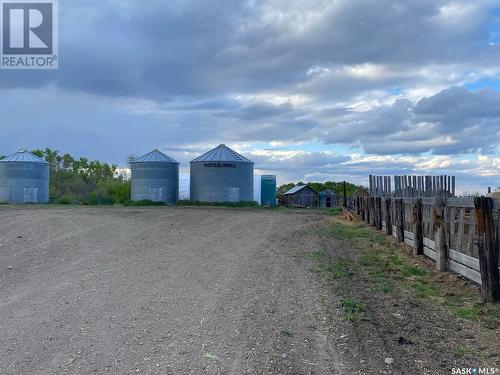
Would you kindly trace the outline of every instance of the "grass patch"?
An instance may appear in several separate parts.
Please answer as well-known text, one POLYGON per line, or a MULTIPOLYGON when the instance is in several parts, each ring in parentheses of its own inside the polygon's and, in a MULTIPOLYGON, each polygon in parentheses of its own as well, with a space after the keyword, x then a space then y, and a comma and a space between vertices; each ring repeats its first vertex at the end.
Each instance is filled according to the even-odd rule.
MULTIPOLYGON (((358 272, 359 280, 367 285, 373 292, 385 294, 393 292, 395 285, 411 292, 417 297, 423 299, 433 299, 445 306, 459 318, 474 321, 480 321, 490 328, 494 329, 500 326, 500 304, 483 304, 477 303, 478 297, 474 291, 441 283, 435 277, 435 273, 418 264, 414 264, 412 257, 401 252, 399 248, 389 243, 386 236, 362 224, 348 224, 336 223, 328 228, 328 234, 334 239, 348 242, 352 249, 348 254, 349 258, 332 259, 330 265, 325 270, 331 283, 336 284, 336 290, 345 289, 347 294, 352 287, 351 273, 358 272), (342 287, 337 284, 335 280, 343 281, 342 287), (349 280, 348 284, 344 280, 349 280)), ((344 308, 347 314, 352 314, 351 307, 348 303, 344 308)), ((322 253, 321 258, 330 255, 322 253)))
POLYGON ((462 346, 455 348, 453 351, 454 356, 459 358, 463 358, 471 354, 472 353, 470 349, 466 347, 462 346))
POLYGON ((478 313, 475 307, 471 306, 472 307, 458 307, 454 309, 455 314, 459 317, 463 319, 471 320, 475 320, 477 319, 477 315, 478 313))
POLYGON ((340 215, 342 213, 342 209, 340 208, 330 208, 332 209, 328 209, 328 214, 335 216, 340 215))
POLYGON ((385 279, 381 279, 383 280, 379 280, 377 284, 378 285, 377 290, 385 294, 389 293, 393 291, 393 287, 392 283, 389 280, 385 279))
POLYGON ((401 269, 401 273, 406 277, 417 276, 424 276, 428 275, 428 272, 422 268, 418 267, 414 265, 402 265, 400 269, 401 269))
POLYGON ((312 271, 321 275, 331 288, 335 290, 341 297, 340 303, 343 308, 345 318, 350 321, 358 320, 363 317, 364 309, 363 305, 352 295, 352 276, 355 271, 355 265, 351 259, 345 258, 341 258, 333 259, 326 250, 313 252, 311 256, 316 263, 316 267, 312 271))
POLYGON ((355 299, 347 297, 345 297, 340 300, 341 305, 344 309, 345 315, 347 320, 351 321, 358 320, 363 317, 364 309, 364 307, 362 303, 355 299))
POLYGON ((413 283, 412 284, 413 289, 415 290, 418 297, 423 298, 427 298, 435 296, 439 296, 440 292, 438 288, 432 281, 422 280, 418 280, 413 283))
POLYGON ((368 230, 363 224, 352 225, 334 224, 331 228, 329 234, 334 238, 339 240, 350 241, 354 241, 360 239, 365 239, 369 241, 373 244, 386 245, 387 241, 384 235, 373 231, 368 230))
POLYGON ((227 207, 260 207, 260 206, 257 202, 253 201, 230 202, 205 202, 186 200, 179 200, 177 203, 178 206, 204 206, 227 207))
POLYGON ((149 200, 142 200, 138 201, 131 201, 125 202, 124 206, 136 206, 140 207, 145 206, 143 207, 154 206, 167 206, 167 204, 163 202, 156 202, 149 200))

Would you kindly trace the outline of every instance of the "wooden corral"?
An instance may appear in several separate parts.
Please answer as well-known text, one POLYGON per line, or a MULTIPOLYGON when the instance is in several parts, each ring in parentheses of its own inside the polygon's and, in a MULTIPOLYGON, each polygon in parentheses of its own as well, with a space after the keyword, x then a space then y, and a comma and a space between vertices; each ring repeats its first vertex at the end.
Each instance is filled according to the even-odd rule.
POLYGON ((318 208, 319 204, 319 193, 307 185, 301 185, 293 188, 284 193, 284 202, 285 206, 290 207, 318 208))
POLYGON ((435 261, 437 270, 442 271, 451 270, 481 285, 482 294, 484 301, 500 301, 499 257, 500 229, 500 199, 487 197, 465 198, 448 197, 445 192, 433 197, 360 197, 355 200, 355 211, 369 224, 395 237, 398 241, 413 247, 415 255, 424 255, 435 261))
POLYGON ((353 198, 355 198, 363 196, 368 196, 369 194, 368 190, 363 188, 359 188, 355 190, 353 194, 353 198))
POLYGON ((449 197, 455 197, 455 176, 439 175, 441 176, 418 176, 414 175, 390 176, 379 176, 369 175, 369 195, 381 197, 395 196, 400 197, 431 197, 444 192, 449 197))

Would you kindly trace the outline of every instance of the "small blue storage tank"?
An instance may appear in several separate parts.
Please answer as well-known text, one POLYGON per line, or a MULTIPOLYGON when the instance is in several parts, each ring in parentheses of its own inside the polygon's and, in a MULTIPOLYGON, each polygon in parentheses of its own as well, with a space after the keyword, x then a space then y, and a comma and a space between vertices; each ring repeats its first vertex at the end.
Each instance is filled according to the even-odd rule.
POLYGON ((261 175, 261 206, 276 207, 276 199, 277 195, 276 191, 277 187, 276 180, 276 175, 261 175))
POLYGON ((0 161, 0 202, 4 202, 16 204, 29 203, 49 203, 49 165, 46 161, 26 150, 20 150, 20 151, 5 158, 0 161))

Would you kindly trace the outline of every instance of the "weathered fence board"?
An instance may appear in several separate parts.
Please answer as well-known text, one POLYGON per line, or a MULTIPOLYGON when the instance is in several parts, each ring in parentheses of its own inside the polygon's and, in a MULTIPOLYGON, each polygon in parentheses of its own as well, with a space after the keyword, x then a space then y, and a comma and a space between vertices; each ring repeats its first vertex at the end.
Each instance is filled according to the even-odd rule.
POLYGON ((441 192, 446 192, 448 196, 455 196, 455 176, 410 176, 406 175, 400 176, 377 176, 369 175, 369 190, 370 196, 387 197, 391 196, 406 197, 431 197, 441 192), (394 190, 393 187, 392 180, 394 180, 394 190))
MULTIPOLYGON (((413 179, 406 176, 401 176, 395 180, 394 188, 397 189, 401 186, 424 186, 431 186, 432 191, 440 192, 434 197, 417 197, 413 196, 380 198, 373 197, 362 197, 357 201, 369 223, 379 229, 383 229, 385 233, 414 248, 415 255, 423 254, 436 262, 436 268, 440 271, 452 270, 482 286, 483 300, 500 300, 499 251, 500 229, 500 199, 485 198, 456 198, 448 196, 443 188, 454 184, 453 179, 441 178, 413 179), (486 208, 477 209, 478 199, 486 208)), ((389 187, 389 182, 382 183, 383 188, 389 187)))
POLYGON ((479 272, 465 266, 459 263, 452 260, 450 260, 449 263, 450 269, 455 272, 475 282, 480 285, 481 285, 481 276, 479 272))

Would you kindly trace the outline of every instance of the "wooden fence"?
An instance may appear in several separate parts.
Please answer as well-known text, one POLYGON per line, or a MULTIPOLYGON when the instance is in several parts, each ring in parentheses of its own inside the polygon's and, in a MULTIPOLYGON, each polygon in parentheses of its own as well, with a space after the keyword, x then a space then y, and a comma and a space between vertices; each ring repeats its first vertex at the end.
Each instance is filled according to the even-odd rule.
POLYGON ((455 176, 442 175, 438 176, 422 176, 412 175, 390 176, 381 176, 369 175, 369 195, 374 196, 387 197, 391 196, 404 197, 432 197, 444 191, 448 196, 455 197, 455 176))
POLYGON ((353 210, 368 223, 412 247, 415 255, 424 255, 434 260, 439 271, 453 271, 481 285, 482 296, 485 301, 500 301, 499 257, 500 223, 500 199, 482 197, 470 198, 448 198, 445 193, 434 197, 356 197, 353 210))

